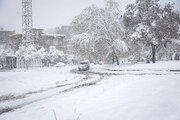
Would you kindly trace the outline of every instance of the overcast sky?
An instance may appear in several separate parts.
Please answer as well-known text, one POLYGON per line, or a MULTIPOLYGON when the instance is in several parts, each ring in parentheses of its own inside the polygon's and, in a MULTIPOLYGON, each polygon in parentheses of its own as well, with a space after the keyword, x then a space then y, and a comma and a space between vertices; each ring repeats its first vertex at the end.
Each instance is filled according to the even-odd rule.
MULTIPOLYGON (((99 6, 103 6, 104 2, 104 0, 33 0, 33 26, 36 28, 49 28, 56 27, 62 25, 67 25, 72 21, 73 17, 80 13, 83 9, 93 4, 97 4, 99 6)), ((22 0, 0 0, 0 26, 5 26, 3 27, 7 30, 17 30, 15 31, 21 32, 22 27, 22 16, 21 18, 22 11, 21 4, 22 0)), ((136 0, 118 0, 122 8, 122 11, 127 4, 132 2, 136 0)), ((161 0, 163 4, 164 3, 169 1, 175 3, 177 8, 180 10, 180 0, 161 0)))

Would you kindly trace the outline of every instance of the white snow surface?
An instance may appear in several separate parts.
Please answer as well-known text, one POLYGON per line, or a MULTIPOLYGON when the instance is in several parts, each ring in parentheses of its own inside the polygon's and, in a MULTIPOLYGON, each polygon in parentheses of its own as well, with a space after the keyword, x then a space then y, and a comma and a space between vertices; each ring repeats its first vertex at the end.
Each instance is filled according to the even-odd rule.
POLYGON ((151 63, 144 63, 128 64, 121 64, 120 66, 114 65, 105 65, 101 66, 103 65, 94 66, 93 69, 91 69, 92 72, 107 73, 135 73, 133 74, 138 73, 165 73, 170 74, 170 71, 175 71, 175 72, 172 73, 176 73, 176 69, 177 70, 180 70, 180 62, 178 61, 170 61, 166 62, 162 61, 160 61, 155 64, 151 63))
POLYGON ((62 67, 66 65, 67 64, 62 63, 64 62, 60 62, 55 65, 53 66, 56 67, 62 67))
POLYGON ((76 120, 79 116, 79 120, 180 120, 180 75, 177 71, 180 70, 180 61, 169 61, 167 62, 159 62, 155 64, 145 64, 141 63, 132 65, 123 65, 119 66, 111 65, 99 65, 91 66, 90 72, 99 73, 105 73, 100 75, 90 74, 88 75, 71 73, 70 70, 75 68, 78 66, 69 66, 57 68, 44 68, 24 70, 16 70, 8 72, 0 72, 0 95, 12 94, 19 95, 27 92, 53 87, 54 85, 58 85, 62 82, 68 83, 72 84, 63 88, 53 89, 44 93, 32 94, 21 100, 8 101, 0 102, 0 108, 7 105, 11 106, 20 104, 24 102, 28 102, 39 98, 43 99, 26 104, 20 108, 0 115, 0 120, 55 120, 54 112, 56 115, 58 120, 76 120), (79 88, 60 94, 50 95, 74 85, 77 85, 83 83, 88 83, 94 81, 103 76, 102 80, 95 85, 79 88), (149 74, 138 75, 137 72, 146 73, 159 72, 159 75, 149 74), (78 82, 87 75, 90 78, 85 81, 78 82), (121 75, 109 75, 109 73, 117 73, 121 75), (121 74, 119 73, 126 73, 127 74, 121 74), (172 72, 171 70, 177 70, 172 72), (167 74, 160 74, 165 73, 167 74))
POLYGON ((16 69, 9 72, 0 72, 0 86, 1 84, 0 92, 0 96, 5 95, 11 94, 14 95, 20 95, 24 93, 31 92, 39 90, 43 90, 43 89, 55 86, 62 82, 72 82, 76 80, 76 78, 80 78, 83 77, 79 75, 75 75, 69 72, 73 68, 69 66, 65 66, 67 67, 55 68, 57 67, 45 68, 20 69, 16 69))

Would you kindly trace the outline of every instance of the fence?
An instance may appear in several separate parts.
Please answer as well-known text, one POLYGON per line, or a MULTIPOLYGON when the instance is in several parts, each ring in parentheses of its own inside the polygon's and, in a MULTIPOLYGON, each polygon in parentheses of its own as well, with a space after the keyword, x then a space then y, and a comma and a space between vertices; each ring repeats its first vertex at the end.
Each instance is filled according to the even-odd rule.
POLYGON ((41 67, 43 66, 42 61, 41 59, 32 59, 28 60, 22 59, 17 59, 16 64, 17 68, 28 68, 41 67))

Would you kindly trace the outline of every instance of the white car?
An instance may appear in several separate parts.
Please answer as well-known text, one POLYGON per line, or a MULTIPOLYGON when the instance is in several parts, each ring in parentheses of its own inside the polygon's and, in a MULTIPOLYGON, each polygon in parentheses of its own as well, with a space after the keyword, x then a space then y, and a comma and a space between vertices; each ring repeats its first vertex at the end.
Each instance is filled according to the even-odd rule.
POLYGON ((84 60, 86 61, 81 61, 78 67, 78 70, 81 71, 86 71, 90 69, 90 65, 88 60, 84 60))

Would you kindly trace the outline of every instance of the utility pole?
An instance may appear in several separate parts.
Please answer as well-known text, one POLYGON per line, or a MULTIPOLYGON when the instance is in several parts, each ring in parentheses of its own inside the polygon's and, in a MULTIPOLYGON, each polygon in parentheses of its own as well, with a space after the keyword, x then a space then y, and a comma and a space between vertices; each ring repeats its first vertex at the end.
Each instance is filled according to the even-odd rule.
POLYGON ((22 0, 22 40, 21 45, 25 46, 26 47, 30 45, 31 43, 32 45, 34 41, 33 40, 33 36, 32 29, 33 25, 32 10, 32 0, 22 0))

